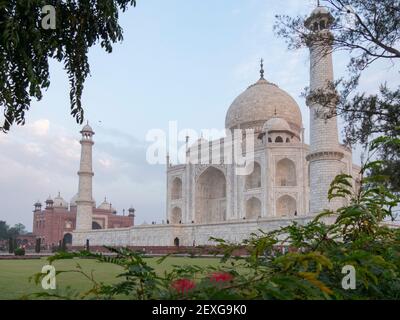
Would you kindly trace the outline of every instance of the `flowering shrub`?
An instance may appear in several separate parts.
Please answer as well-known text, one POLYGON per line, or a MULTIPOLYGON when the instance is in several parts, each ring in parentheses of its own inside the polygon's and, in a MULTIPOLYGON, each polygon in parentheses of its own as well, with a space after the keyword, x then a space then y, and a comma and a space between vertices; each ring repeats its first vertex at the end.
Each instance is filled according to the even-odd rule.
POLYGON ((211 274, 209 278, 211 282, 231 282, 234 278, 230 273, 224 272, 215 272, 211 274))
MULTIPOLYGON (((214 239, 223 255, 219 267, 202 267, 194 265, 176 266, 170 271, 160 275, 147 263, 143 253, 135 252, 125 248, 107 248, 117 256, 111 257, 85 251, 77 253, 58 253, 49 259, 50 263, 57 260, 79 257, 83 258, 92 257, 103 263, 112 263, 123 267, 124 271, 119 277, 120 283, 109 285, 96 282, 91 275, 86 274, 79 268, 74 271, 80 273, 93 282, 93 288, 87 292, 72 294, 59 294, 40 293, 35 296, 69 299, 85 298, 112 299, 124 295, 132 299, 323 299, 400 299, 400 229, 389 228, 383 222, 394 215, 392 210, 399 202, 399 197, 389 192, 382 182, 383 176, 366 175, 384 163, 380 160, 366 163, 362 170, 362 178, 356 191, 352 188, 355 183, 350 176, 340 175, 333 181, 328 196, 330 200, 339 197, 346 199, 347 205, 334 212, 328 211, 322 213, 306 225, 294 224, 268 233, 261 231, 239 244, 228 243, 222 239, 214 239), (350 289, 343 285, 343 269, 346 265, 355 268, 355 286, 350 289), (246 250, 249 255, 237 257, 233 254, 237 249, 246 250), (334 218, 336 222, 329 224, 324 222, 327 217, 334 218), (290 249, 283 252, 282 246, 290 249)), ((380 138, 371 145, 372 151, 389 140, 380 138)), ((39 272, 34 279, 39 283, 44 275, 39 272)), ((393 140, 389 143, 396 143, 400 145, 400 141, 393 140)), ((165 257, 158 262, 164 262, 165 257)))
POLYGON ((183 295, 194 289, 196 286, 195 282, 191 280, 187 279, 179 279, 172 282, 171 287, 175 290, 180 294, 183 295))

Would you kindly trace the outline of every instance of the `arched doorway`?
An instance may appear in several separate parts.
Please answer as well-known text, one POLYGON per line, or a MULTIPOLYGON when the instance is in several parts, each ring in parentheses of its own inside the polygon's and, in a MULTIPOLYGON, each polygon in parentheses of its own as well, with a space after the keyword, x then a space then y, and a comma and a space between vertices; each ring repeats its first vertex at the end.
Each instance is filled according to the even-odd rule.
POLYGON ((289 216, 294 216, 297 211, 297 209, 296 200, 292 197, 288 195, 283 195, 285 196, 280 197, 277 202, 276 205, 276 215, 279 216, 286 216, 291 217, 289 216))
POLYGON ((254 169, 252 173, 248 176, 246 178, 246 182, 245 184, 246 190, 252 189, 261 188, 261 167, 258 162, 254 162, 254 169))
POLYGON ((180 243, 180 241, 178 237, 177 236, 174 240, 174 246, 179 247, 180 243))
POLYGON ((258 198, 252 197, 254 198, 249 199, 246 204, 246 219, 250 220, 254 220, 259 218, 261 215, 261 202, 258 198))
POLYGON ((95 230, 99 230, 103 228, 101 226, 98 222, 94 221, 92 223, 92 229, 95 230))
POLYGON ((72 234, 70 233, 66 233, 63 238, 63 240, 64 244, 68 245, 72 244, 72 234))
POLYGON ((173 200, 177 200, 182 198, 182 180, 179 178, 175 178, 172 183, 171 195, 171 199, 173 200))
POLYGON ((297 184, 296 173, 296 167, 294 162, 286 158, 281 160, 277 163, 276 172, 276 180, 275 182, 277 186, 296 186, 297 184))
POLYGON ((181 208, 177 207, 176 207, 172 210, 170 219, 171 223, 172 224, 179 224, 182 220, 182 212, 181 208))
POLYGON ((210 223, 224 221, 226 214, 226 179, 224 173, 220 170, 214 167, 210 167, 204 171, 199 178, 196 184, 195 207, 196 222, 201 223, 210 223))

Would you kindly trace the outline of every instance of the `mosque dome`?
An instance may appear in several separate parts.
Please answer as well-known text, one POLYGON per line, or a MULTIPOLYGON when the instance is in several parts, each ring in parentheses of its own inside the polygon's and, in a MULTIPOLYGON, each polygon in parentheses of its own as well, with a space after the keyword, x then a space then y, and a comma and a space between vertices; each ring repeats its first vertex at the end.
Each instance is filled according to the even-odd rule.
POLYGON ((291 132, 292 130, 290 126, 286 120, 282 118, 278 117, 273 117, 266 122, 263 127, 263 131, 267 132, 278 131, 287 131, 291 132))
POLYGON ((105 210, 113 212, 117 211, 113 208, 111 203, 108 202, 106 198, 105 198, 103 202, 98 206, 98 209, 105 210))
POLYGON ((59 192, 58 195, 58 196, 53 199, 53 206, 56 208, 68 208, 68 204, 67 201, 65 201, 63 197, 62 198, 59 192))
POLYGON ((77 206, 77 203, 76 202, 78 198, 78 194, 76 194, 71 198, 70 202, 70 206, 77 206))
POLYGON ((262 76, 259 81, 252 85, 235 99, 227 112, 225 125, 227 129, 244 129, 253 128, 256 132, 261 130, 265 122, 274 117, 278 111, 280 117, 287 121, 292 131, 299 133, 302 127, 302 117, 300 109, 297 103, 288 93, 281 89, 276 85, 267 81, 262 76))
MULTIPOLYGON (((78 199, 78 194, 76 194, 71 198, 70 202, 70 206, 77 206, 77 202, 76 202, 78 199)), ((92 200, 93 204, 93 207, 96 207, 96 200, 94 199, 92 200)))

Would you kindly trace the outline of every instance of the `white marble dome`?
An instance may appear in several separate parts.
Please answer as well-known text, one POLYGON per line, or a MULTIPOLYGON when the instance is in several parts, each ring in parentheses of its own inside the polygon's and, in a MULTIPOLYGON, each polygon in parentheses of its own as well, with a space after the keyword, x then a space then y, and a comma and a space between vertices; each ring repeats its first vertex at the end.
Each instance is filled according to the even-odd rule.
POLYGON ((289 124, 288 123, 285 119, 278 117, 274 117, 265 122, 263 129, 263 131, 267 132, 278 131, 292 131, 289 124))
MULTIPOLYGON (((70 206, 74 206, 73 207, 77 206, 77 203, 76 202, 78 198, 78 194, 76 194, 71 198, 70 202, 70 206)), ((93 206, 95 209, 96 205, 96 201, 95 199, 91 200, 93 201, 93 206)))
POLYGON ((77 203, 76 202, 78 198, 78 194, 76 194, 71 198, 70 202, 70 206, 77 206, 77 203))
POLYGON ((53 206, 56 208, 68 208, 68 202, 64 200, 63 196, 62 198, 59 192, 58 195, 58 196, 53 199, 53 206))
POLYGON ((254 128, 256 132, 261 131, 265 122, 272 118, 278 113, 280 117, 287 121, 292 130, 296 132, 300 132, 302 125, 302 117, 300 109, 295 100, 286 92, 274 84, 269 82, 261 78, 258 82, 252 85, 234 100, 227 113, 225 124, 227 129, 236 129, 240 127, 241 129, 254 128))
POLYGON ((106 210, 108 211, 115 212, 116 210, 112 205, 110 202, 108 202, 106 198, 105 198, 103 202, 98 206, 98 209, 106 210))
POLYGON ((111 204, 108 202, 107 201, 105 198, 104 200, 98 207, 98 209, 107 210, 111 210, 111 204))

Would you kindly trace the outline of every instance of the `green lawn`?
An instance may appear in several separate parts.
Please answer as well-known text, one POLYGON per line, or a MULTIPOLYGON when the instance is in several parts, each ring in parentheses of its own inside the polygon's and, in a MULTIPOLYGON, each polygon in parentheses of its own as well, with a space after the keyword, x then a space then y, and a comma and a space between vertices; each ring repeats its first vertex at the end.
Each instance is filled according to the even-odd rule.
MULTIPOLYGON (((29 277, 36 273, 40 272, 42 268, 48 262, 44 259, 36 260, 0 260, 0 300, 13 299, 18 299, 30 293, 42 291, 41 286, 36 286, 33 282, 29 282, 29 277)), ((56 270, 70 270, 75 268, 77 261, 82 266, 83 270, 89 272, 93 270, 95 279, 105 283, 111 283, 116 281, 115 277, 122 269, 119 267, 111 264, 99 263, 94 260, 89 260, 76 259, 72 260, 56 261, 54 264, 56 270)), ((189 258, 173 257, 169 257, 160 265, 156 263, 157 258, 149 258, 148 260, 150 265, 156 268, 157 272, 161 273, 170 269, 172 265, 191 265, 195 264, 200 266, 217 265, 220 260, 213 258, 197 258, 193 259, 189 258)), ((74 273, 68 274, 61 274, 57 276, 57 288, 64 289, 69 286, 82 292, 82 291, 90 288, 90 282, 81 275, 74 273)))

